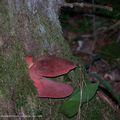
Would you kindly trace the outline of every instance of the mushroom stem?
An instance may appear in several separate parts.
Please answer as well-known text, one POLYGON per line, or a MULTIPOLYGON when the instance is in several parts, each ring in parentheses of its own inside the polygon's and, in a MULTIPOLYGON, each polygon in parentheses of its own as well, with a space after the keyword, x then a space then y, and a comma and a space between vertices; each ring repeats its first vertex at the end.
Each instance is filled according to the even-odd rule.
POLYGON ((29 69, 33 64, 33 57, 31 56, 26 56, 25 58, 26 64, 27 62, 29 69))

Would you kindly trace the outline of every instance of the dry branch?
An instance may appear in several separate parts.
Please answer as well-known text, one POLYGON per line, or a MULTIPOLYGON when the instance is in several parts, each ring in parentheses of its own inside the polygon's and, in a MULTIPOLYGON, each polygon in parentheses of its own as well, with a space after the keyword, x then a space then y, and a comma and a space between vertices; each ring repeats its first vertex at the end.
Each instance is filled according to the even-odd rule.
POLYGON ((101 91, 97 91, 97 94, 100 99, 108 104, 115 112, 120 113, 119 105, 114 102, 111 98, 101 91))
MULTIPOLYGON (((96 35, 100 35, 108 32, 113 30, 117 31, 120 27, 120 20, 110 26, 108 27, 104 27, 100 28, 96 31, 96 35)), ((93 35, 91 34, 85 34, 81 36, 85 38, 93 37, 93 35)))
POLYGON ((86 3, 80 2, 82 3, 64 3, 64 5, 63 6, 72 8, 74 7, 78 7, 85 8, 83 7, 89 8, 102 9, 110 11, 113 11, 113 8, 109 6, 106 6, 94 4, 86 3))

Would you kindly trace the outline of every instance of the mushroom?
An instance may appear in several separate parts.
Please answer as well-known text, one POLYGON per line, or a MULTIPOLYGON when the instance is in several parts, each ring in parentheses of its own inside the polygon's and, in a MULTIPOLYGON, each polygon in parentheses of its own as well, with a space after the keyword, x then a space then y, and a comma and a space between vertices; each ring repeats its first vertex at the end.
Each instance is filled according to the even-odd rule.
POLYGON ((48 78, 52 77, 56 77, 67 73, 72 70, 77 66, 75 65, 71 62, 62 58, 51 55, 52 56, 48 55, 50 56, 43 56, 36 61, 34 62, 33 63, 32 56, 27 56, 26 59, 26 63, 28 64, 29 68, 29 75, 31 79, 34 83, 35 88, 36 87, 38 94, 39 97, 58 98, 63 98, 68 96, 73 92, 73 88, 69 85, 62 83, 50 80, 48 78))

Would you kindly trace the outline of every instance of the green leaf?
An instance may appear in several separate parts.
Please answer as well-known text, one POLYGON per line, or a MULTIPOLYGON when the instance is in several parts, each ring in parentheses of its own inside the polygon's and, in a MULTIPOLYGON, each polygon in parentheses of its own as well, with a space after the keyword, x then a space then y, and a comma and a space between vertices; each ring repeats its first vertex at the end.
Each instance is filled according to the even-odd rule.
POLYGON ((98 88, 98 83, 93 83, 86 85, 84 89, 83 88, 82 99, 82 103, 85 103, 92 99, 92 98, 95 94, 98 88))
POLYGON ((71 117, 75 116, 77 114, 79 106, 79 102, 71 101, 67 100, 69 101, 67 101, 60 106, 60 112, 64 114, 65 116, 70 118, 71 117))
POLYGON ((77 89, 68 100, 63 103, 60 107, 60 112, 67 116, 68 117, 72 117, 77 114, 79 107, 84 103, 89 102, 89 100, 91 100, 95 94, 98 87, 98 84, 96 83, 94 84, 90 83, 86 85, 86 87, 85 85, 83 89, 77 89))
POLYGON ((100 83, 104 85, 104 86, 112 95, 117 101, 119 104, 120 106, 120 98, 118 94, 117 96, 117 93, 113 91, 112 87, 111 86, 106 80, 102 79, 95 73, 90 73, 89 75, 96 78, 96 79, 100 81, 100 83))

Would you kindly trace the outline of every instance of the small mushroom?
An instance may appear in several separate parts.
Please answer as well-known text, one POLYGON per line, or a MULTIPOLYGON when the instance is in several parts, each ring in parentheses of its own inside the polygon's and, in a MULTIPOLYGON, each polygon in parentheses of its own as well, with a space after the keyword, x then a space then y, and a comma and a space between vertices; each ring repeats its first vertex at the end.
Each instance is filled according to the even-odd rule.
POLYGON ((61 98, 69 96, 73 91, 73 88, 69 85, 62 83, 50 80, 47 78, 45 77, 56 77, 67 73, 76 67, 76 65, 75 65, 71 62, 62 58, 54 56, 50 56, 50 55, 48 56, 44 56, 40 58, 36 61, 33 64, 32 57, 33 56, 28 56, 26 57, 26 61, 29 66, 29 73, 30 77, 34 82, 34 84, 37 90, 39 97, 43 97, 56 98, 61 98))

